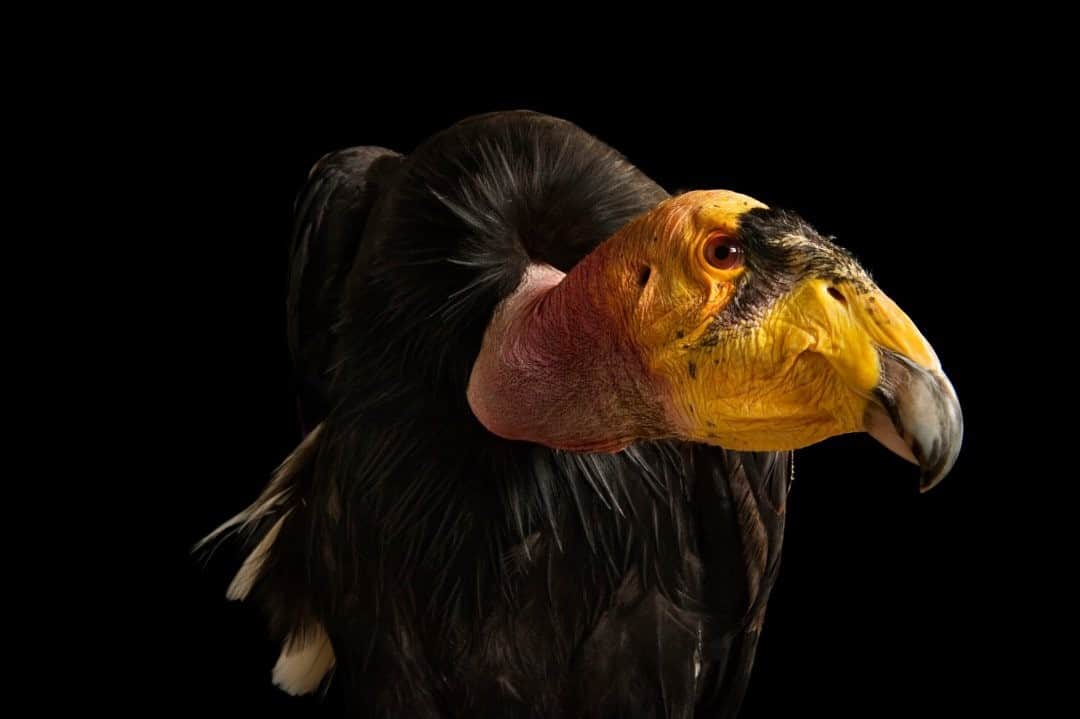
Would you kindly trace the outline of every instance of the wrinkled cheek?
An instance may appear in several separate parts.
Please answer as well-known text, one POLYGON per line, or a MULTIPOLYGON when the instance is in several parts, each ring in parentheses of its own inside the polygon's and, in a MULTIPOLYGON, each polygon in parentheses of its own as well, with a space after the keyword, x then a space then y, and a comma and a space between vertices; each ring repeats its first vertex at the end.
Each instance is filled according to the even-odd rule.
POLYGON ((778 341, 772 344, 750 336, 732 345, 732 360, 719 362, 711 384, 713 396, 701 400, 704 437, 722 440, 728 447, 743 449, 789 449, 805 446, 836 435, 860 430, 866 401, 850 391, 827 359, 812 351, 813 338, 800 330, 785 334, 775 333, 771 336, 778 341))
POLYGON ((761 329, 734 337, 721 349, 722 360, 716 365, 721 373, 717 383, 728 386, 724 395, 728 396, 740 390, 759 392, 785 384, 794 384, 798 382, 798 366, 800 358, 815 345, 815 340, 809 333, 791 324, 775 320, 764 325, 761 329))

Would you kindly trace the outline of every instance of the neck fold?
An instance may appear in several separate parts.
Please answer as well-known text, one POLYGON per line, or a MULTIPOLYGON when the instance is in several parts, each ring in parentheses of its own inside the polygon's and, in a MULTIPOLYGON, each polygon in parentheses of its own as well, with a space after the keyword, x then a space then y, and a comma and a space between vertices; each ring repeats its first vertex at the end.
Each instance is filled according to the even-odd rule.
POLYGON ((630 346, 616 286, 605 278, 603 246, 565 275, 548 265, 531 265, 518 289, 499 306, 487 330, 469 381, 468 399, 473 412, 489 431, 508 439, 531 441, 555 448, 582 451, 617 451, 647 433, 656 413, 649 408, 642 390, 647 386, 644 369, 636 349, 630 346))

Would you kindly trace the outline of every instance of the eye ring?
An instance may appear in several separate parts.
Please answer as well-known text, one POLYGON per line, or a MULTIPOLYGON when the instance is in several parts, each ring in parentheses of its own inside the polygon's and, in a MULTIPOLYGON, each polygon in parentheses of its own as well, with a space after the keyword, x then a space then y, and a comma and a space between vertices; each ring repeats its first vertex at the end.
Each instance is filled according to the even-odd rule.
POLYGON ((705 258, 709 265, 721 270, 731 270, 741 267, 745 262, 745 250, 737 240, 723 234, 715 234, 709 238, 705 246, 705 258))

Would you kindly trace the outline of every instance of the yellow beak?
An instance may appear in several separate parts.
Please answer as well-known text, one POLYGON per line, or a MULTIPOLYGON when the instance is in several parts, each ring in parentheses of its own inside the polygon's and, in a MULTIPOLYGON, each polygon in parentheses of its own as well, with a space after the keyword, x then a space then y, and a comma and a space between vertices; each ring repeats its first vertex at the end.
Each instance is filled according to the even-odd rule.
POLYGON ((861 428, 897 454, 922 468, 921 489, 927 491, 938 483, 948 472, 957 458, 962 440, 963 422, 959 401, 952 385, 942 371, 937 355, 910 318, 882 291, 866 280, 832 281, 817 279, 808 281, 793 297, 789 310, 800 314, 814 341, 807 350, 824 356, 849 389, 866 400, 861 428))
POLYGON ((921 487, 925 491, 939 482, 951 468, 960 449, 963 425, 959 402, 930 345, 903 311, 864 276, 846 280, 808 279, 798 285, 758 321, 744 331, 734 332, 714 345, 689 347, 692 372, 680 372, 684 356, 671 351, 660 353, 653 367, 672 379, 673 411, 685 437, 734 449, 761 451, 799 448, 839 434, 866 431, 897 454, 922 467, 921 487))

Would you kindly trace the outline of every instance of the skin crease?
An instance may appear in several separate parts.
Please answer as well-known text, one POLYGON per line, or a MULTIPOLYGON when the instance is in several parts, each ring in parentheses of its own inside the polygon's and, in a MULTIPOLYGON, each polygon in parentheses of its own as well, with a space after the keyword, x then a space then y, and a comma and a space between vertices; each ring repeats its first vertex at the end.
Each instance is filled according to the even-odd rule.
POLYGON ((805 278, 754 320, 725 329, 714 341, 703 341, 710 326, 732 300, 747 268, 719 269, 705 259, 710 237, 736 235, 742 214, 763 204, 749 197, 726 191, 697 191, 673 197, 623 228, 564 276, 550 267, 533 267, 517 291, 496 311, 471 377, 467 396, 476 416, 495 434, 569 450, 616 451, 636 439, 680 438, 742 450, 783 450, 800 448, 835 435, 864 430, 871 395, 880 378, 877 346, 893 349, 925 367, 939 369, 935 354, 908 317, 855 266, 849 278, 805 278))

